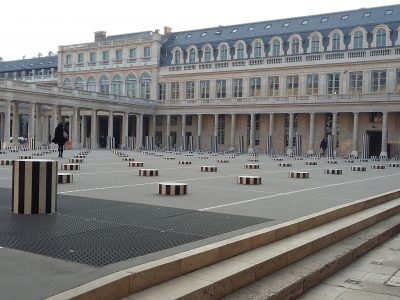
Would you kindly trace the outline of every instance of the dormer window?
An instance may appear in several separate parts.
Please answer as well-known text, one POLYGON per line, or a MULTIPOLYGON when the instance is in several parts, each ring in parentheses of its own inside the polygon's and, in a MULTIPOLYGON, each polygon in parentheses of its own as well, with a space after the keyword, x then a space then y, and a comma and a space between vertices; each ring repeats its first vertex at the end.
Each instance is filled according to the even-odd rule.
POLYGON ((290 24, 290 22, 287 22, 283 24, 282 27, 288 27, 290 24))
POLYGON ((254 26, 252 26, 248 28, 248 31, 253 31, 254 30, 254 26))
POLYGON ((236 28, 232 30, 231 33, 235 33, 239 30, 236 28))
POLYGON ((309 20, 303 20, 301 24, 303 25, 307 25, 309 22, 309 20))
POLYGON ((220 35, 222 32, 222 30, 219 30, 215 32, 216 35, 220 35))
POLYGON ((203 32, 201 35, 201 37, 202 37, 206 36, 207 32, 203 32))
POLYGON ((272 26, 272 24, 267 24, 265 27, 265 29, 270 29, 272 26))
POLYGON ((386 10, 385 13, 385 15, 392 15, 393 11, 394 10, 386 10))
POLYGON ((343 15, 341 18, 341 20, 348 20, 349 16, 347 15, 343 15))
POLYGON ((363 18, 370 17, 371 13, 372 12, 366 12, 363 14, 363 18))
POLYGON ((323 23, 327 22, 328 21, 328 17, 323 17, 320 22, 323 23))
POLYGON ((188 39, 192 37, 192 34, 188 34, 186 37, 186 39, 188 39))

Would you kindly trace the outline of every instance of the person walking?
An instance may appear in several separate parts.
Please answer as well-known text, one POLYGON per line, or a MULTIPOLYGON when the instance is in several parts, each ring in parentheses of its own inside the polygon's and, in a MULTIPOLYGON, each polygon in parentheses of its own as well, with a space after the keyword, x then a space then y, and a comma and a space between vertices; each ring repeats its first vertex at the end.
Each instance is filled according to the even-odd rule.
POLYGON ((323 153, 322 153, 324 157, 325 155, 325 154, 327 146, 327 141, 325 137, 324 137, 321 142, 320 145, 320 149, 322 149, 323 153))
POLYGON ((68 140, 68 136, 64 128, 63 122, 60 121, 56 128, 55 129, 54 137, 51 141, 57 144, 58 144, 58 149, 59 155, 58 157, 62 158, 63 156, 63 149, 64 145, 68 140))

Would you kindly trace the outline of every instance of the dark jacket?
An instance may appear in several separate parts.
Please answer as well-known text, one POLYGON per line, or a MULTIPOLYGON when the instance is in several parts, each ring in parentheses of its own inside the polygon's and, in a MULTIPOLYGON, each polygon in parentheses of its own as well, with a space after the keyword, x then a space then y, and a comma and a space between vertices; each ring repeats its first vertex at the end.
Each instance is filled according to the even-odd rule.
POLYGON ((320 149, 321 147, 324 151, 327 147, 327 141, 324 139, 323 139, 320 144, 320 149))
POLYGON ((68 138, 65 138, 64 135, 65 130, 63 125, 62 124, 58 124, 55 130, 54 137, 52 140, 52 142, 53 142, 60 145, 64 145, 68 138))

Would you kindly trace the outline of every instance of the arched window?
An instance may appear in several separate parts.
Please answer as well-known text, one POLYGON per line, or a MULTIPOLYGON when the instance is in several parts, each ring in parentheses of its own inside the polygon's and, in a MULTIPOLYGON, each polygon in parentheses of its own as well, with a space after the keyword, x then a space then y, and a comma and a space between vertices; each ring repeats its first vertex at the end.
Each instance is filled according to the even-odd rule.
POLYGON ((335 32, 332 36, 332 41, 331 39, 332 47, 332 51, 339 51, 340 49, 340 36, 338 32, 335 32))
POLYGON ((151 78, 149 74, 147 73, 143 73, 140 79, 140 94, 142 99, 150 100, 150 92, 151 78))
POLYGON ((381 28, 377 31, 376 36, 376 47, 385 47, 386 45, 387 32, 386 31, 384 28, 381 28))
POLYGON ((112 94, 117 95, 122 95, 122 91, 123 81, 120 75, 116 75, 113 77, 112 84, 112 94))
POLYGON ((87 84, 87 89, 88 91, 92 91, 95 92, 96 90, 97 84, 96 80, 93 76, 89 78, 87 84))
POLYGON ((226 45, 222 45, 220 49, 220 61, 225 61, 228 59, 228 55, 227 51, 228 53, 227 47, 226 45))
POLYGON ((362 49, 363 47, 363 39, 364 37, 362 32, 360 31, 356 31, 354 34, 354 43, 353 48, 356 49, 362 49))
POLYGON ((100 93, 105 94, 109 94, 109 84, 110 86, 109 80, 107 76, 102 76, 100 79, 100 93))
POLYGON ((204 62, 209 63, 211 60, 211 48, 208 46, 206 46, 204 50, 204 62))
POLYGON ((291 54, 299 54, 300 50, 300 45, 299 38, 296 37, 292 39, 291 44, 291 54))
POLYGON ((311 44, 311 53, 318 53, 319 51, 320 42, 319 37, 318 35, 314 35, 313 37, 312 35, 311 44))
POLYGON ((189 63, 193 64, 194 63, 196 62, 196 52, 194 48, 192 48, 191 50, 190 48, 189 55, 189 63))
POLYGON ((243 59, 244 57, 244 45, 243 43, 239 43, 237 46, 237 50, 236 48, 237 54, 237 59, 243 59))
POLYGON ((272 55, 275 56, 280 56, 280 41, 276 39, 273 42, 273 48, 272 55))
POLYGON ((65 78, 63 82, 63 87, 66 88, 72 88, 72 80, 69 78, 65 78))
POLYGON ((126 95, 129 97, 137 97, 136 93, 137 87, 137 80, 135 75, 133 74, 131 74, 127 77, 126 82, 126 95))
POLYGON ((175 52, 174 59, 175 57, 174 64, 180 64, 181 58, 181 54, 180 50, 176 50, 175 52))
POLYGON ((254 58, 260 58, 261 56, 261 43, 262 42, 258 41, 254 44, 254 58))
POLYGON ((82 78, 80 77, 78 77, 75 82, 75 89, 79 90, 83 90, 84 88, 84 82, 82 78))

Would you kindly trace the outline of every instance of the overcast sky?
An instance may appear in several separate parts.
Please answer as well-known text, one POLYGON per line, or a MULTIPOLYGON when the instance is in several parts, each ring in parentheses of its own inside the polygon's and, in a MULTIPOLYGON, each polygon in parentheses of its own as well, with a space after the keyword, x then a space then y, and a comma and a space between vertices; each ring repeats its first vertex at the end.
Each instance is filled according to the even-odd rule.
POLYGON ((116 0, 112 1, 98 0, 10 0, 1 2, 0 11, 1 28, 0 33, 0 57, 7 61, 21 59, 24 55, 28 58, 36 56, 40 53, 47 55, 49 51, 57 52, 59 45, 65 45, 92 42, 94 38, 94 31, 104 30, 110 35, 158 29, 162 30, 164 26, 170 26, 174 32, 195 29, 226 25, 255 22, 355 9, 398 4, 400 1, 386 0, 289 0, 284 1, 262 0, 204 0, 196 1, 162 0, 116 0))

